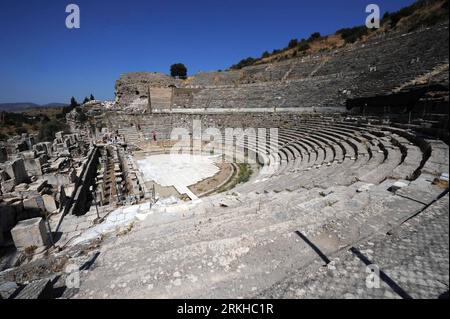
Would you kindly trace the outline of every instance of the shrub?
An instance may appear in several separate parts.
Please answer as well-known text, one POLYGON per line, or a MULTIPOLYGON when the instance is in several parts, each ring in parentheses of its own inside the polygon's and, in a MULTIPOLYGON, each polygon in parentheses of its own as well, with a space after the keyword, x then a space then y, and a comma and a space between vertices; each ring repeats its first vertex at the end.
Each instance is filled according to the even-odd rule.
POLYGON ((310 46, 306 40, 303 40, 303 41, 299 43, 298 48, 299 51, 302 52, 306 51, 310 49, 310 46))
POLYGON ((18 126, 20 127, 16 127, 15 131, 17 135, 20 135, 24 133, 28 133, 27 129, 26 129, 22 126, 18 126))
POLYGON ((346 43, 353 43, 360 39, 364 36, 367 35, 368 31, 367 27, 363 26, 355 26, 357 27, 349 28, 345 28, 337 31, 336 34, 340 34, 346 43))
POLYGON ((321 38, 322 37, 320 33, 319 32, 315 32, 314 34, 313 32, 308 40, 310 42, 321 38))
POLYGON ((411 5, 391 14, 390 17, 391 22, 390 23, 391 27, 394 28, 398 23, 401 19, 411 15, 418 9, 432 3, 432 2, 436 2, 436 0, 432 0, 424 1, 426 0, 422 0, 416 2, 411 5))
POLYGON ((237 183, 243 183, 247 182, 250 178, 253 172, 250 165, 248 164, 238 164, 239 168, 239 175, 238 173, 237 183))
POLYGON ((291 49, 295 48, 298 44, 298 40, 297 39, 293 39, 289 42, 288 47, 290 49, 291 49))
POLYGON ((249 66, 253 65, 256 60, 257 59, 251 58, 253 57, 249 57, 246 59, 241 60, 238 64, 232 66, 231 69, 241 69, 247 66, 249 66))
POLYGON ((67 127, 65 123, 60 122, 60 121, 53 120, 44 124, 41 128, 38 135, 38 140, 42 142, 51 142, 53 141, 55 137, 55 133, 61 131, 67 131, 67 127))
POLYGON ((266 58, 270 57, 270 53, 267 51, 266 51, 262 54, 262 58, 266 58))
POLYGON ((41 115, 40 119, 41 121, 41 123, 45 123, 50 121, 49 117, 46 115, 41 115))

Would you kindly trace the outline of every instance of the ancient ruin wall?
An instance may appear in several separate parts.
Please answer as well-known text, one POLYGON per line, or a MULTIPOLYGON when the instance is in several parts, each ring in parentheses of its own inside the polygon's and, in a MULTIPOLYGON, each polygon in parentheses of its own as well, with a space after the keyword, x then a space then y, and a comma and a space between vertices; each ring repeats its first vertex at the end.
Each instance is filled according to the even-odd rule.
POLYGON ((129 73, 121 75, 120 79, 116 81, 115 89, 116 101, 117 105, 122 108, 128 107, 132 107, 146 109, 148 106, 148 100, 149 90, 153 91, 151 93, 153 97, 153 103, 155 108, 161 107, 159 106, 157 101, 161 94, 164 101, 171 86, 181 86, 181 81, 160 73, 152 73, 138 72, 136 73, 129 73))
MULTIPOLYGON (((272 64, 254 66, 235 71, 201 73, 185 81, 176 80, 162 74, 132 73, 124 75, 116 82, 116 93, 117 105, 122 108, 131 106, 145 108, 148 103, 148 87, 151 87, 152 106, 154 110, 174 109, 243 108, 301 108, 324 107, 342 107, 348 98, 386 94, 431 72, 444 65, 448 65, 449 45, 448 24, 405 34, 394 34, 373 39, 369 42, 351 45, 334 51, 329 51, 319 55, 289 60, 272 64)), ((448 86, 448 72, 443 80, 448 86)))

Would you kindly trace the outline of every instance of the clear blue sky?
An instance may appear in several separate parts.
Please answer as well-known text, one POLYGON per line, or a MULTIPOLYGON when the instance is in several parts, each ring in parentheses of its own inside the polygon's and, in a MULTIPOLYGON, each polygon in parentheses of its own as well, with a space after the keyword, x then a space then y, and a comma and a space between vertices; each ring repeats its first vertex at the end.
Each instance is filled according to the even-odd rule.
POLYGON ((92 93, 99 99, 114 99, 114 82, 123 73, 137 71, 151 71, 168 73, 171 63, 181 62, 187 65, 190 75, 201 71, 224 69, 248 56, 259 57, 263 52, 285 47, 291 38, 307 38, 312 32, 333 33, 339 28, 364 24, 366 4, 377 3, 383 12, 396 10, 414 2, 413 0, 317 0, 313 1, 289 0, 126 0, 0 0, 0 102, 34 102, 38 103, 67 102, 73 95, 79 100, 92 93), (81 29, 70 30, 65 27, 66 7, 70 3, 78 4, 81 11, 81 29))

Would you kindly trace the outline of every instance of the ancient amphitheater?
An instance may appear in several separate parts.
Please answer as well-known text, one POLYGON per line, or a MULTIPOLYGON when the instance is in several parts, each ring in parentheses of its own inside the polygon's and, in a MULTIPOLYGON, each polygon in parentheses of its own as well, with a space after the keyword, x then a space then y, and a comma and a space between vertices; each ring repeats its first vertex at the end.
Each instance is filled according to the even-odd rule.
MULTIPOLYGON (((241 70, 201 73, 184 81, 153 73, 125 73, 116 83, 116 101, 112 106, 93 101, 83 107, 90 121, 83 122, 75 110, 67 116, 75 142, 64 144, 72 157, 81 159, 71 184, 52 183, 63 188, 68 199, 60 201, 62 189, 55 190, 56 206, 46 220, 52 237, 47 253, 0 273, 0 282, 15 282, 25 287, 19 294, 29 293, 26 285, 65 287, 63 297, 89 298, 437 298, 448 295, 449 272, 448 189, 448 79, 449 31, 447 23, 405 34, 394 33, 312 56, 247 67, 241 70), (172 169, 167 164, 180 132, 187 132, 189 142, 176 149, 202 157, 206 162, 187 161, 172 169), (367 287, 368 268, 381 273, 378 287, 367 287), (80 275, 80 287, 66 285, 74 270, 80 275), (216 152, 224 143, 226 156, 219 162, 216 152), (68 272, 63 270, 66 265, 76 265, 68 272), (72 154, 83 145, 83 152, 72 154)), ((26 231, 38 226, 21 222, 26 231)), ((56 146, 70 139, 60 136, 56 146)), ((50 159, 58 155, 46 154, 50 159)))

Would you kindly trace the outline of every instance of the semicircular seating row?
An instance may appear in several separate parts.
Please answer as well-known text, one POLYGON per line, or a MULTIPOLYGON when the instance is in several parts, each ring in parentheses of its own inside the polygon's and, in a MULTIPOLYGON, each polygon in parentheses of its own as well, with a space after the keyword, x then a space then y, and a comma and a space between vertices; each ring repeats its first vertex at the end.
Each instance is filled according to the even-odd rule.
MULTIPOLYGON (((291 121, 278 129, 278 143, 273 142, 267 129, 266 143, 257 142, 256 136, 251 136, 247 139, 230 140, 225 138, 225 144, 232 145, 234 149, 252 153, 254 158, 263 166, 255 183, 239 186, 240 191, 278 191, 297 188, 325 187, 335 185, 349 185, 357 181, 373 184, 379 184, 387 179, 412 181, 418 178, 423 167, 429 162, 433 163, 440 160, 429 158, 431 147, 426 140, 417 136, 412 132, 396 128, 344 121, 342 119, 306 118, 299 122, 291 121), (284 177, 290 176, 289 181, 284 177)), ((129 142, 139 145, 144 136, 133 126, 123 126, 119 131, 129 142)), ((242 159, 243 154, 235 154, 242 159)), ((449 147, 441 143, 445 149, 449 147)), ((432 158, 436 152, 431 152, 432 158)))
MULTIPOLYGON (((180 269, 189 269, 190 273, 203 279, 189 283, 189 289, 179 292, 190 297, 204 296, 206 290, 211 298, 234 298, 236 286, 242 296, 252 296, 271 287, 290 273, 306 267, 321 267, 321 258, 311 246, 295 234, 298 230, 324 254, 329 257, 375 235, 385 234, 424 209, 447 191, 432 183, 434 177, 448 170, 448 145, 416 136, 413 132, 402 130, 397 128, 321 118, 311 118, 280 125, 277 153, 269 153, 251 142, 247 144, 249 151, 256 152, 270 170, 261 169, 251 181, 239 185, 229 192, 211 195, 182 209, 182 214, 162 210, 153 212, 159 218, 149 218, 130 235, 140 240, 127 240, 131 243, 143 242, 142 238, 151 238, 151 243, 139 246, 137 260, 147 264, 147 256, 158 255, 147 268, 157 271, 163 269, 170 274, 180 269), (393 184, 401 179, 406 186, 391 192, 393 184)), ((155 293, 168 293, 166 289, 173 277, 169 276, 160 282, 161 288, 155 287, 155 293)), ((177 288, 171 296, 179 297, 177 288)), ((107 276, 122 275, 113 272, 107 276)), ((268 137, 266 141, 270 147, 271 142, 268 137)), ((122 246, 117 253, 122 254, 122 246)))
MULTIPOLYGON (((420 175, 420 170, 427 161, 428 146, 425 140, 418 144, 416 136, 409 132, 369 125, 357 125, 349 123, 327 122, 320 120, 306 120, 302 122, 291 126, 295 128, 280 128, 278 134, 278 145, 270 144, 270 137, 266 136, 267 144, 263 146, 247 140, 239 146, 257 154, 258 161, 264 166, 259 175, 263 178, 258 180, 256 189, 262 188, 273 191, 295 187, 324 187, 332 185, 349 185, 357 181, 374 184, 378 184, 387 179, 407 180, 412 181, 420 175), (282 181, 288 175, 292 176, 300 172, 298 179, 290 179, 280 184, 284 185, 279 187, 277 181, 282 181), (275 152, 267 151, 274 149, 278 150, 275 152)), ((255 189, 255 183, 240 187, 241 191, 255 189)))

